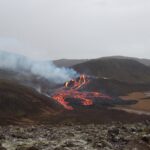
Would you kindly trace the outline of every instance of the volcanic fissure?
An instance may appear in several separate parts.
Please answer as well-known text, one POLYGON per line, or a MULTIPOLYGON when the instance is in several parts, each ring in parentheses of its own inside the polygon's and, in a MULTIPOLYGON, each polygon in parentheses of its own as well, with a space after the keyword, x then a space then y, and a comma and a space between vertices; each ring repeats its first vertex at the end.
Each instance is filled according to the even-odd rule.
POLYGON ((74 110, 74 107, 70 105, 68 101, 66 99, 70 98, 71 99, 76 100, 74 101, 79 100, 83 106, 89 106, 93 105, 93 100, 95 99, 99 100, 103 99, 107 100, 111 100, 111 97, 107 95, 100 92, 95 92, 83 91, 82 89, 88 84, 90 84, 90 79, 85 75, 83 74, 79 76, 81 77, 75 78, 77 79, 72 79, 72 80, 65 83, 63 87, 55 92, 52 96, 52 98, 61 104, 65 109, 70 110, 74 110))

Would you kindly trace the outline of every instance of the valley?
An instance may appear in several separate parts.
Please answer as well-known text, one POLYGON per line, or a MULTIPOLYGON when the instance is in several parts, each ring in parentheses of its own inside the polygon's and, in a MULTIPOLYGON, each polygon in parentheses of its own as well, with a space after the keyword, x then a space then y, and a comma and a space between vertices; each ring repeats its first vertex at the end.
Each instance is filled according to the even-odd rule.
MULTIPOLYGON (((73 72, 76 72, 76 76, 70 78, 65 82, 59 83, 58 75, 52 79, 41 75, 41 73, 36 74, 31 71, 27 72, 23 68, 15 70, 1 68, 0 71, 0 149, 5 150, 75 150, 79 149, 96 150, 129 150, 134 148, 138 150, 149 150, 150 148, 149 126, 150 116, 150 80, 149 76, 150 72, 150 68, 138 62, 126 59, 122 60, 114 58, 110 60, 91 60, 72 66, 74 68, 73 72), (131 69, 136 67, 140 67, 138 69, 134 70, 131 69)), ((70 67, 69 70, 64 70, 71 72, 70 67)))

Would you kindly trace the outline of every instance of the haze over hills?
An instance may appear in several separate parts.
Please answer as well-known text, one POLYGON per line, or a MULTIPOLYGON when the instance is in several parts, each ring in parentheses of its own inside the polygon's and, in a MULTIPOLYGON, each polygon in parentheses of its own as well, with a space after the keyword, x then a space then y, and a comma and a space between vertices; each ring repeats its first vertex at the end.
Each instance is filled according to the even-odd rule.
POLYGON ((63 83, 66 81, 71 79, 77 75, 77 73, 73 70, 69 68, 60 68, 54 65, 51 60, 47 61, 44 61, 31 59, 23 55, 12 53, 4 51, 0 51, 0 69, 8 70, 10 71, 17 72, 22 74, 39 76, 44 78, 52 82, 57 83, 63 83))

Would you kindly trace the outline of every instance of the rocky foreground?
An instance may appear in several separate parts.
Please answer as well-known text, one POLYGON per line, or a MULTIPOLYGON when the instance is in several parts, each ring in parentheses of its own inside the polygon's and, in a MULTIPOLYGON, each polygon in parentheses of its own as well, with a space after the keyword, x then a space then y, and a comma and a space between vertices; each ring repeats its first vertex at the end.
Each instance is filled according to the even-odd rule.
POLYGON ((17 126, 10 126, 0 127, 0 150, 150 150, 150 123, 148 120, 147 122, 134 124, 128 124, 116 123, 105 125, 96 124, 98 125, 91 124, 87 125, 73 125, 71 124, 55 126, 48 125, 28 126, 23 127, 17 126))

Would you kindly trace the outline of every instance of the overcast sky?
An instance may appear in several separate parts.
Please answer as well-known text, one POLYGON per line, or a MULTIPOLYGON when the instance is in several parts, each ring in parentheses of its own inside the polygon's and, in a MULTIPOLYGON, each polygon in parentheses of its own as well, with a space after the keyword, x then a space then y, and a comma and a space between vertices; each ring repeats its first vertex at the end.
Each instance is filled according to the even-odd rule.
POLYGON ((0 0, 0 49, 23 54, 36 58, 48 59, 69 58, 94 58, 113 55, 120 55, 140 57, 150 58, 150 0, 0 0))

